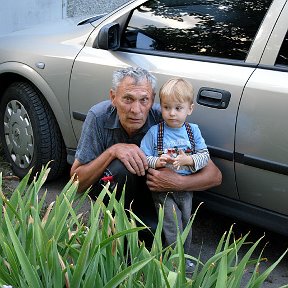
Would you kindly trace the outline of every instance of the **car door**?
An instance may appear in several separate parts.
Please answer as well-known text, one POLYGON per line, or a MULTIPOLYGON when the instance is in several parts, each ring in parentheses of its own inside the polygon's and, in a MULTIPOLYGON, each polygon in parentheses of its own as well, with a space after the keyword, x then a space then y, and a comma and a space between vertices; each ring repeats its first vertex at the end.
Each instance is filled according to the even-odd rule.
POLYGON ((288 215, 288 209, 287 205, 288 195, 288 150, 288 132, 287 128, 288 118, 287 110, 288 104, 288 49, 287 51, 288 35, 287 31, 288 25, 288 4, 283 9, 267 45, 259 66, 249 80, 244 90, 239 110, 239 115, 237 120, 235 148, 236 152, 236 176, 240 199, 245 202, 251 204, 283 214, 288 215))
MULTIPOLYGON (((223 173, 223 184, 213 191, 235 199, 239 199, 234 172, 234 144, 236 119, 243 88, 254 71, 259 60, 256 56, 247 65, 245 62, 248 52, 271 1, 262 1, 261 7, 256 6, 255 1, 249 1, 247 8, 241 1, 189 1, 174 1, 163 0, 159 1, 146 1, 139 5, 133 3, 125 8, 123 12, 118 12, 96 29, 83 49, 76 59, 71 80, 71 113, 78 116, 87 113, 88 108, 98 101, 107 99, 110 86, 112 73, 116 68, 128 66, 140 66, 152 72, 158 79, 158 89, 168 79, 172 77, 184 77, 193 84, 195 92, 195 109, 189 120, 198 124, 207 143, 214 160, 223 173), (114 22, 119 23, 122 35, 120 48, 114 52, 95 48, 93 44, 102 26, 114 22)), ((81 130, 81 117, 74 117, 73 122, 75 134, 79 137, 81 130)), ((264 38, 268 39, 269 31, 264 31, 264 38)))

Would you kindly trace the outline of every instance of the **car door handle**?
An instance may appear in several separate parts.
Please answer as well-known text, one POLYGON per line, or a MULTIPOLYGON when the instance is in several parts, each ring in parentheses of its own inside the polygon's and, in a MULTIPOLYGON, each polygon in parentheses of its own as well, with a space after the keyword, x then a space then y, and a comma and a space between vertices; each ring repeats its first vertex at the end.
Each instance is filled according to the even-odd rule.
POLYGON ((231 92, 223 90, 214 88, 205 87, 201 87, 197 95, 197 103, 201 105, 219 109, 225 109, 228 107, 231 96, 231 92))

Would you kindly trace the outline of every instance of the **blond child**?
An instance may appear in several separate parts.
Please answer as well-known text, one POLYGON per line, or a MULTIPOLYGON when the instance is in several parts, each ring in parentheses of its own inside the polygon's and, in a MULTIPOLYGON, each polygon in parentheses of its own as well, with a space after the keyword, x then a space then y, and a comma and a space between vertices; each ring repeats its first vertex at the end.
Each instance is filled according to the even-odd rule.
MULTIPOLYGON (((147 157, 149 167, 156 169, 164 167, 168 167, 174 170, 181 175, 188 175, 196 172, 206 166, 209 160, 209 153, 207 147, 199 129, 196 124, 186 122, 187 116, 191 115, 193 110, 193 88, 191 84, 182 78, 172 78, 165 83, 161 88, 159 93, 162 116, 164 121, 156 125, 152 126, 142 140, 141 144, 141 148, 147 157)), ((186 191, 174 193, 172 191, 168 193, 153 192, 152 195, 157 211, 160 203, 164 208, 164 215, 163 232, 165 237, 166 245, 172 245, 176 242, 177 234, 177 229, 173 215, 174 208, 177 215, 179 231, 183 232, 190 219, 192 211, 192 191, 186 191)), ((190 246, 192 238, 192 231, 190 231, 184 244, 184 250, 186 254, 190 254, 190 246)), ((187 259, 186 264, 187 272, 192 272, 194 264, 187 259)))

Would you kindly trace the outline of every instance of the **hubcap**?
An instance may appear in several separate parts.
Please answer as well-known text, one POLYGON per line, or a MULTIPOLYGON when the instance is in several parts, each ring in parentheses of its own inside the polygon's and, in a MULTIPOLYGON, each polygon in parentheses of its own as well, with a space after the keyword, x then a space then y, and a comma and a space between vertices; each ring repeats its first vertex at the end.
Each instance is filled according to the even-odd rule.
POLYGON ((34 149, 34 139, 33 132, 30 119, 26 110, 20 102, 16 100, 12 100, 7 104, 4 117, 4 128, 5 140, 11 157, 14 162, 18 167, 23 168, 27 168, 31 163, 33 155, 34 149))

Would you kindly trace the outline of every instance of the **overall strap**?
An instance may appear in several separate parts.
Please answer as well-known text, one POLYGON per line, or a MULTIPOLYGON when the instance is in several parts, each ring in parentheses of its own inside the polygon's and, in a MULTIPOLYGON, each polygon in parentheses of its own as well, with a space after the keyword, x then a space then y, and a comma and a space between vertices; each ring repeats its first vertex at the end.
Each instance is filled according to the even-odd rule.
MULTIPOLYGON (((158 156, 161 156, 164 152, 163 146, 164 130, 164 123, 163 121, 158 124, 157 144, 158 156)), ((191 146, 191 151, 193 155, 195 152, 195 144, 194 137, 190 124, 187 122, 184 123, 186 129, 191 146)))
POLYGON ((195 152, 195 142, 194 137, 190 124, 187 122, 185 122, 185 125, 188 136, 191 146, 191 151, 193 155, 195 152))
POLYGON ((159 123, 158 126, 157 142, 157 146, 158 156, 161 156, 164 152, 163 146, 164 130, 164 123, 163 121, 159 123))

